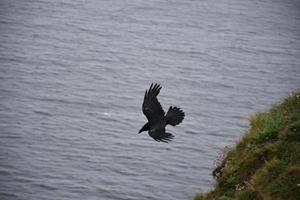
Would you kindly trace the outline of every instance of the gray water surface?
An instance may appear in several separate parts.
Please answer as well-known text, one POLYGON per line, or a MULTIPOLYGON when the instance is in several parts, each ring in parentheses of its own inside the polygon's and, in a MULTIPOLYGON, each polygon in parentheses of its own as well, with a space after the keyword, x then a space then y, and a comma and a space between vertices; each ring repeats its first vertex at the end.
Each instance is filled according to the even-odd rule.
POLYGON ((264 110, 283 99, 292 90, 300 87, 300 2, 296 0, 217 0, 213 1, 151 0, 116 0, 112 1, 98 0, 0 0, 0 199, 5 200, 22 199, 26 200, 89 199, 118 200, 174 200, 192 199, 196 192, 207 192, 214 183, 211 174, 217 154, 227 145, 233 146, 248 128, 248 120, 251 114, 264 110), (167 144, 154 142, 147 134, 136 134, 146 120, 141 110, 144 92, 152 82, 159 82, 162 88, 159 98, 165 110, 171 105, 180 107, 186 112, 186 119, 177 127, 167 127, 175 136, 174 141, 167 144))

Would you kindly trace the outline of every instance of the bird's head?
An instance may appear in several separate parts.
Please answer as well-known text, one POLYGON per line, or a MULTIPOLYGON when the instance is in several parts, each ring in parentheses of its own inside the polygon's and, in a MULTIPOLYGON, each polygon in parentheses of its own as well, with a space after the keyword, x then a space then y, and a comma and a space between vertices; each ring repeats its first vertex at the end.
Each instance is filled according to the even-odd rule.
POLYGON ((139 130, 138 134, 139 132, 139 134, 144 131, 148 131, 150 128, 150 127, 149 123, 147 123, 139 130))

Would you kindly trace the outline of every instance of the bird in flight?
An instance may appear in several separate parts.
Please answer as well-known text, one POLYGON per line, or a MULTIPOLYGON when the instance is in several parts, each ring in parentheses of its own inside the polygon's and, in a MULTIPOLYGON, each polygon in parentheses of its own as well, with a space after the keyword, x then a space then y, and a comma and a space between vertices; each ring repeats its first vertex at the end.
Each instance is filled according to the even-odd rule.
POLYGON ((152 83, 149 89, 145 93, 142 108, 144 114, 149 121, 139 130, 139 134, 144 131, 148 131, 149 136, 153 138, 156 142, 167 142, 171 141, 174 137, 174 135, 170 133, 166 132, 165 128, 168 125, 176 126, 183 121, 185 114, 180 108, 176 107, 170 106, 166 115, 163 109, 157 98, 158 95, 162 87, 158 83, 154 84, 152 83))

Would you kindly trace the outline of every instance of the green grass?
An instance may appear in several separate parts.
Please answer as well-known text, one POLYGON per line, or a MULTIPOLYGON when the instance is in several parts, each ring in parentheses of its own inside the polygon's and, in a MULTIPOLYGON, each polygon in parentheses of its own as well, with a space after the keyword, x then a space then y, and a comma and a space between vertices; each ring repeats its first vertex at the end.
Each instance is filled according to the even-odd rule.
POLYGON ((300 196, 300 92, 298 91, 291 95, 278 105, 274 105, 269 111, 255 114, 250 120, 250 128, 239 143, 232 150, 228 152, 225 158, 218 167, 214 170, 213 174, 219 174, 216 183, 215 188, 207 194, 197 194, 193 200, 287 200, 298 200, 300 196))

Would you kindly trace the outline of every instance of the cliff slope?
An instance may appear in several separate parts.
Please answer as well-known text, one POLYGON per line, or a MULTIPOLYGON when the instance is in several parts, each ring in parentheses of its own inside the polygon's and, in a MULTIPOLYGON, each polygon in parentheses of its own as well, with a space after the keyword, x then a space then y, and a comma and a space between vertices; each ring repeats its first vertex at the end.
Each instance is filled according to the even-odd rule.
POLYGON ((193 200, 300 200, 300 91, 296 91, 283 101, 266 112, 258 113, 251 117, 250 122, 251 127, 244 136, 242 140, 231 150, 226 154, 225 158, 213 172, 216 182, 215 188, 207 194, 197 194, 193 200))

